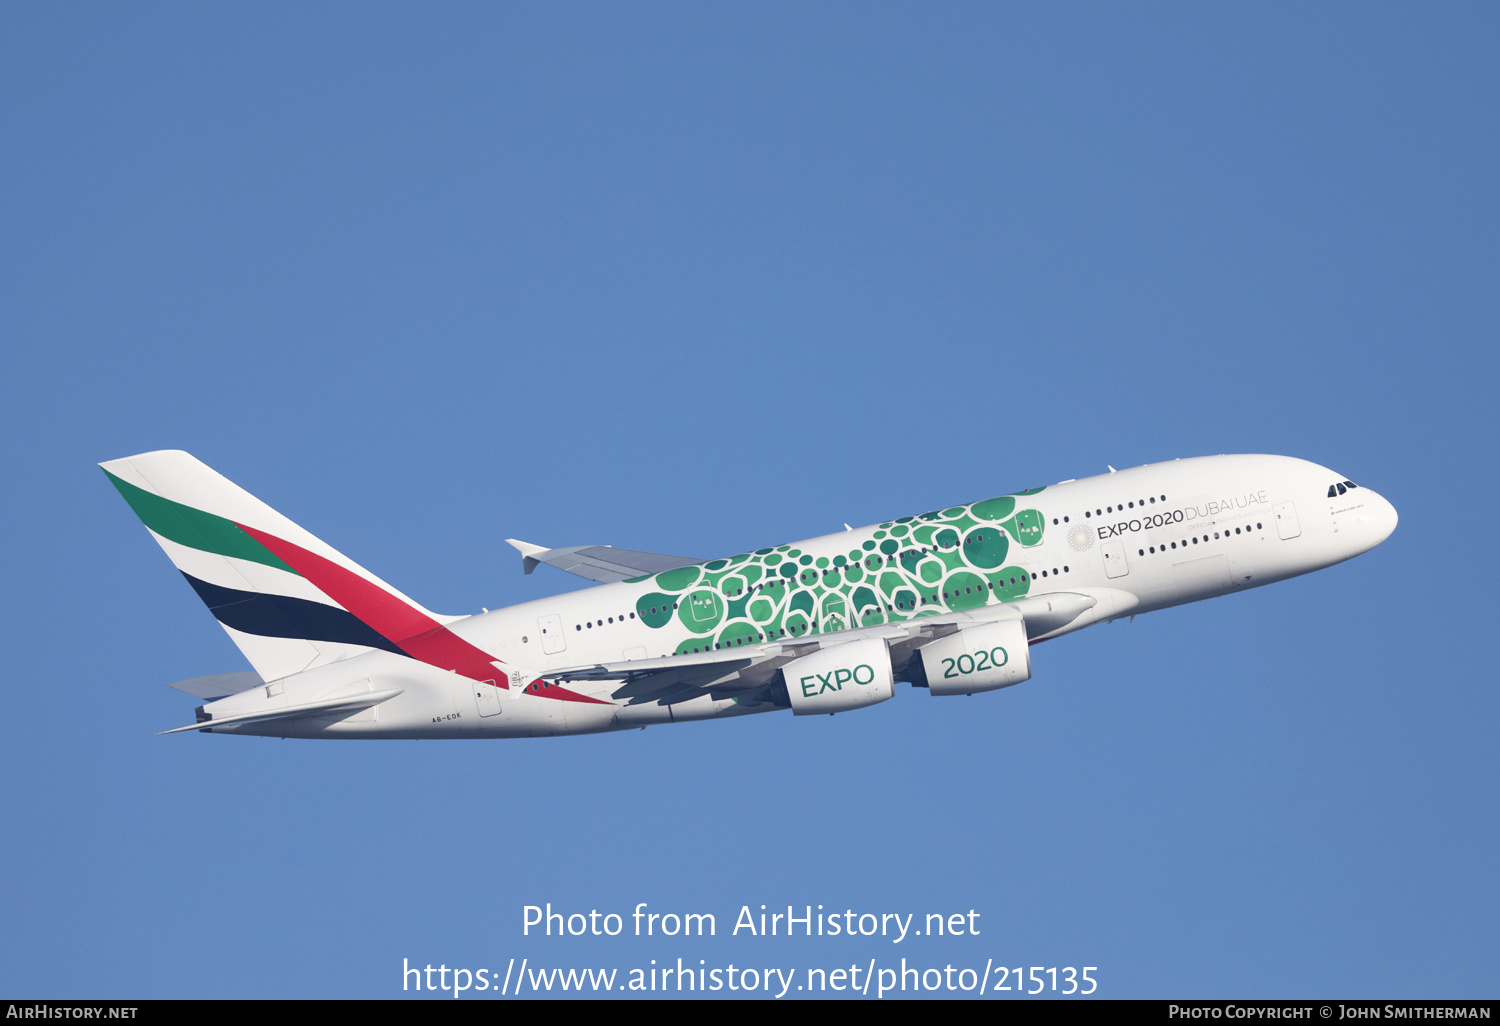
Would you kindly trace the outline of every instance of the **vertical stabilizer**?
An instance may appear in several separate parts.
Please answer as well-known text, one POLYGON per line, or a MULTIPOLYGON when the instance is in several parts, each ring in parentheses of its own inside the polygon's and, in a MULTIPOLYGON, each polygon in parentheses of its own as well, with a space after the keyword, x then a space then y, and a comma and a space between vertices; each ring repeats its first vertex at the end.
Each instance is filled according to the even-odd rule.
POLYGON ((165 449, 100 464, 103 470, 262 678, 268 681, 375 649, 404 653, 396 643, 455 619, 433 614, 187 453, 165 449))

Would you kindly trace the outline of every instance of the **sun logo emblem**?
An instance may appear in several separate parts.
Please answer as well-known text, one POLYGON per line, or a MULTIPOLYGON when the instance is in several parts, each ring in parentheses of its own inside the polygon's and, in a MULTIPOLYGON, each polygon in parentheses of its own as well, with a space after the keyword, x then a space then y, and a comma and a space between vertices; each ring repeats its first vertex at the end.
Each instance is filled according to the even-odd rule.
POLYGON ((1081 552, 1087 551, 1092 545, 1094 540, 1094 535, 1089 526, 1080 524, 1072 528, 1067 535, 1069 545, 1076 551, 1081 552))

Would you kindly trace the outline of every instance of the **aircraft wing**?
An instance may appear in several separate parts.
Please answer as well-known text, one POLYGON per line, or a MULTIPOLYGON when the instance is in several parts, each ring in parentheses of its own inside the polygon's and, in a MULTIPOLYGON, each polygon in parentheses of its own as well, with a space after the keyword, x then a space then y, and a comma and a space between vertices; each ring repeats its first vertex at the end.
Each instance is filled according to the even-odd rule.
POLYGON ((706 562, 700 559, 617 548, 605 545, 589 545, 553 548, 547 548, 515 539, 505 539, 508 543, 522 553, 524 573, 531 574, 538 564, 546 564, 593 581, 609 583, 706 562))
POLYGON ((718 699, 763 690, 776 682, 781 666, 823 648, 866 638, 884 638, 890 645, 893 663, 899 671, 919 646, 973 624, 1008 619, 1025 619, 1028 636, 1035 638, 1066 624, 1097 603, 1092 596, 1059 591, 965 612, 952 612, 824 634, 785 638, 693 654, 588 665, 543 671, 537 675, 552 681, 619 681, 610 696, 634 705, 652 702, 668 705, 709 694, 718 699))

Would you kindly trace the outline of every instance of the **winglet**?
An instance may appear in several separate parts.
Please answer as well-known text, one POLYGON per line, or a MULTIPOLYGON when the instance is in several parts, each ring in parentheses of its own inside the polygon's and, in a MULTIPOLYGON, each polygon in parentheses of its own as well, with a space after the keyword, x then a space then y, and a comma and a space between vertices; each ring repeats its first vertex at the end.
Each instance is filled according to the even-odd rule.
POLYGON ((524 573, 530 575, 541 561, 535 557, 550 550, 547 547, 536 545, 519 540, 509 538, 504 540, 523 555, 523 565, 524 573))

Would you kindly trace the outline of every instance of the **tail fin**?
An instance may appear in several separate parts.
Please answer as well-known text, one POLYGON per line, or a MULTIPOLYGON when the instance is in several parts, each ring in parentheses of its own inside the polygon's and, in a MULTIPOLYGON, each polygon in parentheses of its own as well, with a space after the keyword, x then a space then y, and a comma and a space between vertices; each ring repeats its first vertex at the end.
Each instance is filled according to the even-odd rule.
POLYGON ((100 464, 103 470, 262 678, 268 681, 374 649, 403 653, 396 643, 456 619, 433 614, 185 452, 165 449, 100 464))

